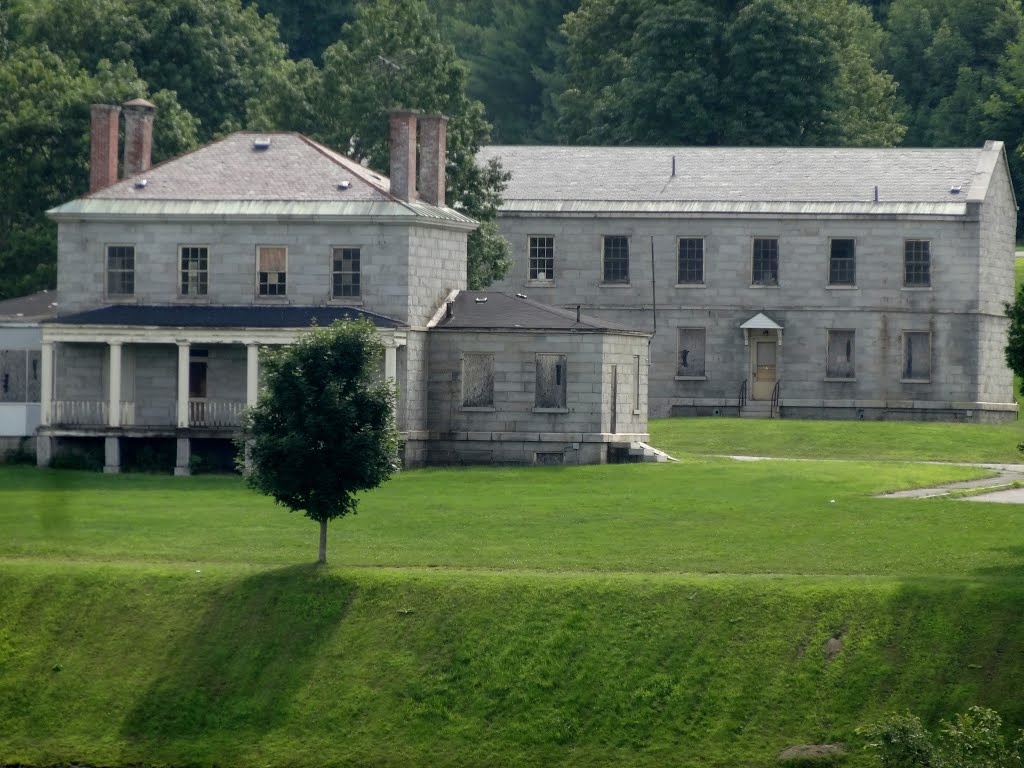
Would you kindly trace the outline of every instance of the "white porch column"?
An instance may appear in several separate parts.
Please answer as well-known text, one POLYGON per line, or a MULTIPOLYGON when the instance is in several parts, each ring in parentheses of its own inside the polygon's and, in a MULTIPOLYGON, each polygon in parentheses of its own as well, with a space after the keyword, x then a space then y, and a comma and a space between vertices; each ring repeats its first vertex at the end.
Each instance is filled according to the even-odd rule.
POLYGON ((251 407, 256 404, 258 396, 258 360, 259 346, 254 343, 246 344, 247 356, 246 383, 246 404, 251 407))
POLYGON ((393 381, 397 379, 397 347, 393 345, 387 345, 385 348, 385 378, 389 378, 393 381))
POLYGON ((122 342, 109 342, 109 391, 108 414, 108 427, 121 427, 121 410, 122 358, 122 342))
POLYGON ((189 425, 189 378, 190 346, 189 342, 178 342, 178 375, 177 398, 177 427, 186 429, 189 425))
POLYGON ((54 342, 43 342, 41 346, 40 385, 40 397, 41 401, 40 416, 40 422, 42 426, 49 426, 52 422, 54 352, 54 342))

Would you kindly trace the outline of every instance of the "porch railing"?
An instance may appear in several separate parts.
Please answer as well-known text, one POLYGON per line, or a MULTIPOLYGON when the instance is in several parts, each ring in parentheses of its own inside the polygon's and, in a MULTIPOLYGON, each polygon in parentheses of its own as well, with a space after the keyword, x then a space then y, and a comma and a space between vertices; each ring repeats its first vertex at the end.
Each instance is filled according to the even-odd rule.
POLYGON ((189 424, 192 427, 234 427, 239 425, 241 413, 245 406, 245 401, 231 400, 191 399, 188 404, 189 424))
POLYGON ((52 424, 59 426, 104 426, 108 424, 108 406, 106 402, 97 400, 54 400, 52 404, 52 424))

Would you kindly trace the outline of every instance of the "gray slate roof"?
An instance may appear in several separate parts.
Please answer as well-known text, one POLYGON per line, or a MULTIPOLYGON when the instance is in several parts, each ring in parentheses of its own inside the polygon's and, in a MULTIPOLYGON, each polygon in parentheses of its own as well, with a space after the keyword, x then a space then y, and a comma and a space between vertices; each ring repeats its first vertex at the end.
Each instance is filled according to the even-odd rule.
POLYGON ((29 295, 0 301, 0 322, 10 321, 21 322, 29 322, 45 320, 54 317, 57 312, 57 290, 45 290, 29 295))
POLYGON ((339 319, 367 318, 378 328, 392 328, 404 326, 400 321, 353 307, 337 306, 228 306, 114 305, 61 317, 53 322, 63 325, 136 326, 187 328, 309 328, 315 321, 321 328, 339 319))
POLYGON ((742 208, 754 213, 763 210, 803 210, 808 204, 834 208, 841 204, 875 205, 875 186, 881 207, 899 205, 905 211, 958 212, 975 193, 985 194, 993 162, 983 163, 986 153, 1002 153, 1002 142, 988 142, 983 149, 852 149, 830 148, 624 147, 491 146, 481 150, 479 161, 497 158, 513 176, 504 194, 506 210, 582 210, 590 208, 633 210, 641 203, 652 210, 742 208))
POLYGON ((443 220, 465 229, 475 228, 474 220, 450 208, 403 201, 391 195, 389 178, 299 134, 238 132, 78 199, 57 207, 48 212, 52 218, 157 216, 212 217, 362 217, 376 219, 395 217, 443 220))
POLYGON ((444 314, 434 327, 439 330, 568 331, 587 333, 602 332, 637 333, 647 335, 647 331, 614 324, 582 314, 577 322, 577 313, 531 300, 522 294, 513 295, 494 291, 460 291, 454 299, 451 319, 444 314))

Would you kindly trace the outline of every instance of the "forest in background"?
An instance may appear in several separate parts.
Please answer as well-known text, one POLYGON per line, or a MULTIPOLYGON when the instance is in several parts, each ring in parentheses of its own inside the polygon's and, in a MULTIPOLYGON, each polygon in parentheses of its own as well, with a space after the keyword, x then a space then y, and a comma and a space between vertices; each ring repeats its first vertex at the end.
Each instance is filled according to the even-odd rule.
POLYGON ((508 249, 493 223, 506 175, 497 164, 480 168, 471 160, 484 143, 683 145, 980 146, 987 138, 1006 141, 1017 189, 1024 183, 1024 11, 1021 0, 0 0, 0 179, 0 299, 55 285, 56 228, 42 216, 46 209, 84 193, 88 182, 88 104, 147 97, 159 107, 153 158, 159 162, 238 128, 299 131, 387 173, 386 112, 397 105, 449 114, 449 203, 484 222, 470 244, 470 284, 484 287, 507 269, 508 249))

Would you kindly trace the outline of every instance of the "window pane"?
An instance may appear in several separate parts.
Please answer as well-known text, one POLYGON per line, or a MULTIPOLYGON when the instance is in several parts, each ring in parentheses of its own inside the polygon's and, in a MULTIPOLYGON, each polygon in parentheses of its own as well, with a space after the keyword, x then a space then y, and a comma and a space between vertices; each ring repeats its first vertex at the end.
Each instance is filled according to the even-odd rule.
POLYGON ((833 239, 830 244, 829 275, 829 284, 834 285, 855 285, 856 280, 855 269, 855 244, 853 239, 833 239))
POLYGON ((705 328, 683 328, 678 331, 678 355, 677 376, 705 376, 705 354, 706 332, 705 328))
POLYGON ((904 285, 909 286, 930 286, 930 241, 924 240, 907 240, 905 244, 905 254, 904 258, 905 268, 904 285))
POLYGON ((360 297, 360 248, 345 247, 333 249, 332 266, 332 297, 360 297))
POLYGON ((628 238, 624 236, 606 236, 603 240, 603 282, 610 283, 629 283, 629 255, 628 238))
POLYGON ((549 236, 530 236, 529 241, 529 280, 554 280, 554 267, 553 248, 554 238, 549 236))
POLYGON ((826 372, 826 378, 851 379, 855 377, 854 336, 854 331, 842 330, 828 330, 828 337, 826 372))
POLYGON ((286 273, 287 249, 283 247, 265 247, 258 248, 258 291, 261 296, 286 296, 286 273))
POLYGON ((134 294, 134 246, 107 246, 107 294, 114 296, 126 296, 134 294))
POLYGON ((778 285, 778 239, 763 239, 759 238, 754 240, 753 248, 752 285, 778 285))
POLYGON ((181 272, 181 289, 182 295, 206 295, 208 284, 208 251, 207 247, 191 246, 183 246, 180 250, 181 272))
POLYGON ((703 249, 704 241, 700 238, 693 239, 680 239, 678 246, 678 273, 677 282, 681 284, 692 283, 700 284, 704 283, 703 260, 703 249))

